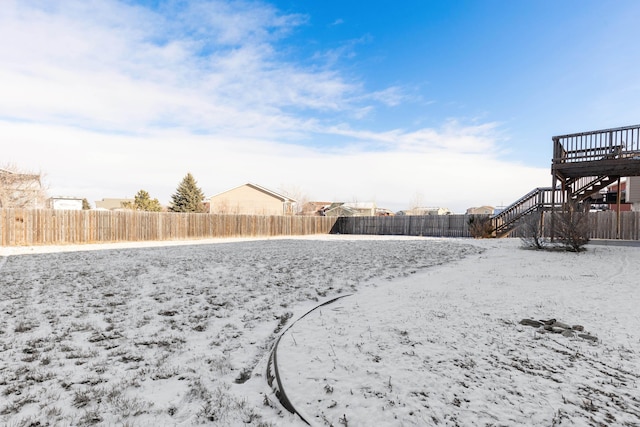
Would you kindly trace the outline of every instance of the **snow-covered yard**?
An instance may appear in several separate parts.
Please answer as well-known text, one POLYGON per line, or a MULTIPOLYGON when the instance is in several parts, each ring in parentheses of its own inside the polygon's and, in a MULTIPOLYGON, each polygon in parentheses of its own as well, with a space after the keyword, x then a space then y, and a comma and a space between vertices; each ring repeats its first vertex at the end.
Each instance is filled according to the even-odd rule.
POLYGON ((283 410, 266 381, 267 356, 279 334, 278 360, 284 387, 293 404, 312 425, 640 425, 640 289, 640 248, 590 245, 584 254, 522 250, 519 241, 336 236, 315 236, 302 238, 195 242, 188 244, 112 245, 57 248, 0 248, 0 400, 0 423, 12 425, 193 425, 306 425, 300 418, 283 410), (548 333, 518 323, 524 318, 550 319, 581 326, 598 340, 548 333), (351 293, 301 319, 295 320, 323 301, 351 293))

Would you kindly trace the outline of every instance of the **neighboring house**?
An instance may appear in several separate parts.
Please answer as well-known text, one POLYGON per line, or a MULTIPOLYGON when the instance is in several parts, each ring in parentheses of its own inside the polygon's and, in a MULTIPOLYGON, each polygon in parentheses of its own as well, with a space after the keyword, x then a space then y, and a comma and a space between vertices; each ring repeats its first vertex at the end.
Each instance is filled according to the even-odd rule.
POLYGON ((468 215, 493 215, 495 210, 495 208, 491 206, 482 206, 478 207, 467 208, 466 213, 468 215))
POLYGON ((451 215, 452 213, 448 208, 436 207, 418 207, 403 211, 398 212, 398 215, 415 216, 438 215, 451 215))
POLYGON ((377 208, 375 202, 359 202, 347 203, 337 202, 331 204, 325 212, 325 216, 376 216, 376 212, 377 208))
POLYGON ((312 202, 308 202, 303 205, 300 212, 299 211, 299 215, 312 216, 324 216, 327 209, 331 206, 331 202, 324 202, 314 201, 312 202))
POLYGON ((640 211, 640 176, 636 176, 627 178, 626 201, 631 204, 633 211, 640 211))
POLYGON ((58 210, 82 210, 83 206, 83 198, 65 197, 52 197, 47 200, 47 204, 48 208, 58 210))
POLYGON ((136 201, 132 199, 108 198, 104 198, 99 201, 95 201, 96 209, 105 210, 113 210, 124 209, 124 204, 128 202, 132 204, 136 201))
POLYGON ((376 211, 376 216, 394 216, 395 214, 394 212, 388 209, 382 208, 377 208, 376 211))
POLYGON ((0 208, 43 208, 45 204, 45 191, 42 185, 40 174, 32 174, 22 173, 0 168, 0 208))
MULTIPOLYGON (((620 208, 620 212, 631 211, 640 211, 640 177, 628 177, 622 179, 620 183, 620 195, 621 193, 620 208)), ((616 181, 592 197, 592 201, 591 210, 608 210, 617 211, 618 207, 617 194, 618 196, 618 183, 616 181)))
POLYGON ((209 200, 209 212, 216 214, 233 214, 256 215, 293 215, 294 211, 295 200, 286 196, 253 183, 248 183, 212 196, 209 200))

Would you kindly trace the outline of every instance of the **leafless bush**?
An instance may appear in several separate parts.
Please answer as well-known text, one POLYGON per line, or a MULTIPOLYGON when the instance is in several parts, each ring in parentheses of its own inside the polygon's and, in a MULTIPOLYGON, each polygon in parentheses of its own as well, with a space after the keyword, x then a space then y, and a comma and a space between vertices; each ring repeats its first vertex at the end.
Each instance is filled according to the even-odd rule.
POLYGON ((103 420, 102 416, 99 414, 97 410, 93 409, 92 410, 86 411, 82 417, 79 422, 80 425, 93 425, 101 423, 103 420))
POLYGON ((121 395, 111 399, 109 403, 111 404, 117 414, 123 418, 134 417, 142 414, 147 413, 152 404, 141 399, 135 398, 129 398, 121 395))
POLYGON ((43 208, 47 197, 46 189, 42 182, 42 174, 25 171, 20 169, 15 164, 5 164, 0 166, 0 207, 11 208, 43 208))
POLYGON ((91 393, 88 391, 76 391, 74 395, 73 401, 73 405, 76 407, 81 408, 79 407, 84 407, 90 403, 92 399, 91 397, 91 393))
POLYGON ((590 228, 588 214, 588 208, 575 201, 567 202, 565 212, 555 213, 555 234, 559 241, 564 245, 567 250, 575 252, 580 252, 584 250, 584 246, 589 242, 590 228))
POLYGON ((31 322, 25 321, 18 321, 15 327, 14 331, 18 333, 28 332, 32 330, 36 325, 32 324, 31 322))
POLYGON ((525 217, 520 220, 518 227, 521 234, 521 241, 526 248, 543 249, 548 246, 549 242, 543 235, 543 212, 535 212, 525 216, 525 217))
POLYGON ((471 215, 468 220, 469 231, 472 237, 477 238, 487 238, 492 236, 493 232, 493 226, 492 222, 491 217, 482 215, 471 215))
POLYGON ((203 399, 204 403, 200 410, 196 415, 197 419, 207 422, 220 422, 228 418, 230 414, 236 411, 245 409, 246 401, 237 399, 229 394, 225 388, 216 388, 213 392, 209 392, 207 398, 203 399))
POLYGON ((210 370, 219 374, 224 375, 230 373, 233 369, 233 365, 232 365, 228 354, 221 354, 219 355, 215 355, 205 360, 208 365, 210 366, 210 370))

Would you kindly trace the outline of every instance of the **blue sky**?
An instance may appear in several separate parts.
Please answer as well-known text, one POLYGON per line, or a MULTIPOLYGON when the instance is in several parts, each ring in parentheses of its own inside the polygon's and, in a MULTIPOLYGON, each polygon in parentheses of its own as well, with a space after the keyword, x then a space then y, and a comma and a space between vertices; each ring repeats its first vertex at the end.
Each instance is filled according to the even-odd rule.
POLYGON ((183 176, 190 171, 208 196, 248 182, 315 200, 373 201, 396 211, 416 205, 447 207, 457 212, 479 205, 506 205, 535 187, 550 185, 551 136, 640 123, 639 1, 409 1, 392 3, 380 1, 228 1, 2 0, 0 11, 0 135, 4 162, 45 173, 52 195, 82 196, 92 201, 107 197, 130 197, 143 188, 166 204, 183 176))

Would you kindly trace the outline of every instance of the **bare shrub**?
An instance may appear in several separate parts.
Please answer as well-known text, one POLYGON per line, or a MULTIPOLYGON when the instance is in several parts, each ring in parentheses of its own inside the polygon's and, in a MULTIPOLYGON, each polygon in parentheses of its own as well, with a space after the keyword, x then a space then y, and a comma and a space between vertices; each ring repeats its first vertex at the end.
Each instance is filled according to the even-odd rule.
POLYGON ((543 249, 548 246, 549 242, 543 235, 543 212, 534 212, 528 215, 527 215, 520 220, 518 226, 521 236, 521 240, 525 248, 543 249))
POLYGON ((15 332, 18 333, 28 332, 32 330, 35 326, 33 324, 27 321, 18 321, 14 329, 15 332))
POLYGON ((555 217, 555 234, 559 242, 563 244, 567 250, 575 252, 580 252, 584 250, 584 246, 589 242, 590 228, 588 214, 588 206, 584 206, 576 201, 571 201, 566 204, 564 212, 554 213, 555 217))
POLYGON ((90 391, 76 391, 74 395, 73 401, 73 405, 79 408, 87 406, 91 401, 92 400, 90 391))
POLYGON ((134 417, 142 414, 147 413, 152 404, 141 399, 135 398, 128 398, 121 395, 111 399, 109 403, 114 407, 115 413, 124 418, 134 417))
POLYGON ((99 414, 97 410, 93 409, 92 410, 86 411, 80 420, 79 424, 82 425, 91 425, 100 424, 103 420, 102 416, 99 414))
POLYGON ((220 374, 225 375, 229 373, 233 370, 233 366, 231 363, 228 353, 226 354, 215 355, 205 360, 208 365, 209 365, 211 370, 220 374))
POLYGON ((196 415, 197 419, 207 422, 220 422, 228 419, 229 415, 236 411, 244 409, 246 402, 243 400, 239 400, 232 396, 225 388, 218 388, 212 392, 209 392, 207 398, 202 400, 205 401, 199 412, 196 415))
POLYGON ((35 173, 19 169, 15 164, 9 164, 0 165, 0 208, 40 208, 44 207, 47 196, 46 189, 42 182, 43 178, 41 173, 35 173))
POLYGON ((469 231, 472 237, 477 238, 487 238, 492 237, 493 233, 493 226, 492 222, 491 217, 482 215, 471 215, 468 220, 469 231))

